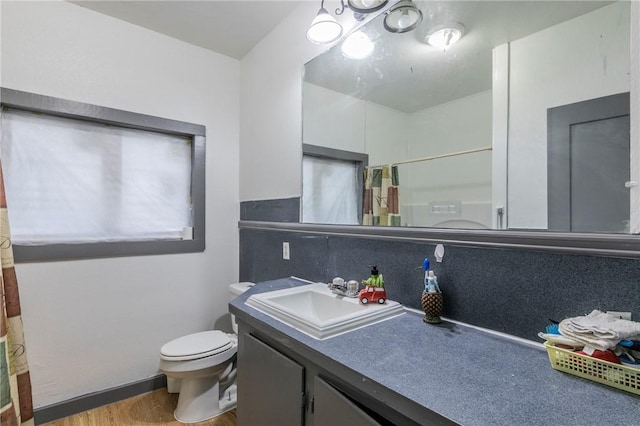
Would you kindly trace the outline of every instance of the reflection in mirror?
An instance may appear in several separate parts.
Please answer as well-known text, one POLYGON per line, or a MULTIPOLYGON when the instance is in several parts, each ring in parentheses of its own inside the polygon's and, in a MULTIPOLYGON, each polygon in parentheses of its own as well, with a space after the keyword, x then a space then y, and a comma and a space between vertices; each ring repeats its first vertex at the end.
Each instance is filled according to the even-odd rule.
MULTIPOLYGON (((368 173, 378 166, 397 167, 399 211, 392 222, 401 226, 476 229, 527 229, 571 232, 640 233, 636 179, 640 165, 631 163, 629 152, 639 141, 630 139, 629 110, 630 72, 630 2, 567 1, 415 1, 425 17, 417 29, 400 35, 383 29, 383 13, 360 28, 374 44, 373 54, 361 60, 346 58, 338 44, 305 65, 303 92, 303 143, 368 155, 368 173), (428 45, 426 38, 442 27, 461 28, 461 39, 445 48, 428 45)), ((374 202, 373 215, 386 216, 386 192, 391 179, 382 179, 381 188, 371 193, 365 177, 365 212, 357 217, 368 217, 368 194, 374 202)))

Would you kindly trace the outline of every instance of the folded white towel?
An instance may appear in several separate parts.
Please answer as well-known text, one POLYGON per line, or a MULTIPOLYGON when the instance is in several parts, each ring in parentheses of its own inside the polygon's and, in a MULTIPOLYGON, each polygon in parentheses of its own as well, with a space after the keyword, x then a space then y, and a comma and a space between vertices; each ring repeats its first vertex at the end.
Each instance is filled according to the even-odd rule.
POLYGON ((635 338, 640 337, 640 323, 632 321, 620 319, 608 314, 602 312, 598 310, 593 310, 590 315, 566 319, 560 322, 559 326, 559 330, 561 334, 602 351, 615 347, 620 340, 628 339, 635 340, 635 338))

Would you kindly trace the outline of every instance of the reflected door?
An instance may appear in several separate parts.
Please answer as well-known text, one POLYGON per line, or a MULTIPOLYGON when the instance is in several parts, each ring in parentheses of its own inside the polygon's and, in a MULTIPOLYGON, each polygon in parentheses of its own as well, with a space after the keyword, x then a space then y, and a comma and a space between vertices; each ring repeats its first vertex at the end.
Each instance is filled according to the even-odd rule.
POLYGON ((629 189, 624 185, 630 178, 630 141, 629 94, 625 93, 550 109, 548 113, 549 134, 548 149, 549 230, 584 232, 629 233, 630 198, 629 189))

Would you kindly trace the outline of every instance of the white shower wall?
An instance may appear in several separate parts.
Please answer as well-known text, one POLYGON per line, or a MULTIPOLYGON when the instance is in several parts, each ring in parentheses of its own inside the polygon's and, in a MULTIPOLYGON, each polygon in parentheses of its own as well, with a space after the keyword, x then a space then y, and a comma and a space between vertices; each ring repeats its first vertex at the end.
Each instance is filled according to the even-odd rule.
MULTIPOLYGON (((431 226, 477 228, 487 228, 491 226, 491 185, 492 155, 491 150, 475 153, 409 164, 400 166, 402 175, 407 176, 407 184, 403 185, 402 202, 406 214, 402 222, 412 226, 431 226)), ((492 98, 491 91, 485 91, 414 113, 410 117, 411 130, 407 150, 409 159, 428 157, 487 147, 492 146, 492 98)))

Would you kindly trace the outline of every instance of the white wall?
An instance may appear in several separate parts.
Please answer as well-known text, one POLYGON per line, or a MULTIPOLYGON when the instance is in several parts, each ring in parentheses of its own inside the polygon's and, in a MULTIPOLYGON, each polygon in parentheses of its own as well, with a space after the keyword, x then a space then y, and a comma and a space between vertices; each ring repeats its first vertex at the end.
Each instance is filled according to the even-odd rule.
POLYGON ((207 130, 206 205, 206 249, 205 253, 24 264, 17 264, 17 270, 35 407, 42 407, 78 396, 158 375, 159 347, 167 341, 187 333, 209 329, 227 312, 227 285, 238 278, 237 244, 239 135, 239 61, 173 39, 66 2, 2 2, 2 71, 0 84, 4 87, 205 125, 207 130))
POLYGON ((322 51, 323 47, 311 44, 306 38, 306 31, 318 8, 318 4, 307 2, 297 8, 273 31, 242 60, 241 72, 240 153, 240 201, 285 198, 300 196, 301 192, 302 119, 301 102, 303 64, 322 51))
MULTIPOLYGON (((319 3, 305 1, 294 9, 290 15, 241 60, 241 88, 240 141, 240 201, 259 200, 294 197, 301 195, 302 119, 302 103, 303 65, 331 46, 312 45, 306 38, 306 30, 319 9, 319 3)), ((338 18, 346 33, 357 24, 348 12, 338 18)), ((325 5, 326 10, 335 10, 337 2, 328 0, 325 5)))
POLYGON ((365 150, 369 155, 369 166, 388 164, 389 162, 405 161, 408 157, 408 142, 410 139, 412 130, 411 121, 411 116, 403 112, 371 102, 365 102, 365 150))
POLYGON ((364 153, 366 148, 365 135, 365 101, 306 82, 303 85, 303 143, 336 149, 364 153))
POLYGON ((629 91, 629 3, 621 2, 604 7, 588 14, 511 43, 510 54, 510 105, 509 109, 508 198, 509 228, 547 228, 547 131, 546 116, 548 108, 618 93, 629 91))
POLYGON ((403 112, 305 82, 303 86, 303 143, 368 154, 370 166, 406 159, 407 143, 410 130, 409 115, 403 112))

